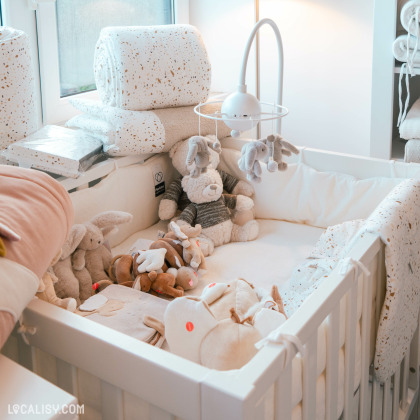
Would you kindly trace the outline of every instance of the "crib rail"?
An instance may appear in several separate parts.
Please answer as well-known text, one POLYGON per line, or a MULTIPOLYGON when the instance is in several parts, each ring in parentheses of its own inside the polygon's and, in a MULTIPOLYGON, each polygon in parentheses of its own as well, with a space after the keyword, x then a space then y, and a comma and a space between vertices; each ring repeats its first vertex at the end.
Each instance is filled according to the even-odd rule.
POLYGON ((301 410, 303 419, 313 419, 321 409, 316 401, 319 395, 317 364, 320 349, 319 330, 325 328, 327 362, 323 372, 325 383, 325 419, 336 419, 342 415, 345 420, 358 413, 358 419, 407 419, 417 397, 419 356, 417 330, 410 351, 397 371, 383 386, 369 372, 380 309, 383 301, 384 279, 383 245, 376 236, 368 234, 359 240, 348 257, 360 262, 369 270, 369 275, 353 264, 347 270, 336 268, 321 285, 279 330, 283 335, 297 337, 304 349, 302 356, 293 345, 286 343, 269 343, 241 370, 230 372, 213 371, 151 346, 123 334, 40 301, 33 301, 24 312, 24 324, 37 327, 36 334, 28 336, 30 347, 23 344, 20 337, 12 336, 4 351, 28 367, 79 398, 79 403, 86 403, 89 419, 201 419, 205 420, 216 419, 291 419, 295 409, 301 410), (299 407, 292 407, 292 384, 298 379, 293 376, 292 360, 302 357, 303 394, 299 407), (343 353, 345 374, 343 401, 339 398, 340 380, 339 369, 343 353), (358 336, 360 336, 360 368, 355 368, 358 336), (345 323, 344 346, 339 339, 344 319, 345 323))

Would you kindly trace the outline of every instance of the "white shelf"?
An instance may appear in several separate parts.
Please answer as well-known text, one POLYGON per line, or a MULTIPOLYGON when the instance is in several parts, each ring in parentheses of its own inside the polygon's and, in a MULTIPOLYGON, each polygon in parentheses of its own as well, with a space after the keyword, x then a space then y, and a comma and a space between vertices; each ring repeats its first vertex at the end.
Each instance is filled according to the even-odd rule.
MULTIPOLYGON (((394 68, 394 73, 398 74, 401 73, 401 64, 397 64, 394 68)), ((420 75, 420 67, 415 67, 414 70, 414 74, 416 75, 420 75)))
POLYGON ((57 180, 68 190, 87 185, 90 182, 105 176, 117 169, 137 163, 142 163, 154 154, 145 154, 143 155, 138 155, 119 157, 109 158, 92 166, 77 178, 59 177, 57 180))

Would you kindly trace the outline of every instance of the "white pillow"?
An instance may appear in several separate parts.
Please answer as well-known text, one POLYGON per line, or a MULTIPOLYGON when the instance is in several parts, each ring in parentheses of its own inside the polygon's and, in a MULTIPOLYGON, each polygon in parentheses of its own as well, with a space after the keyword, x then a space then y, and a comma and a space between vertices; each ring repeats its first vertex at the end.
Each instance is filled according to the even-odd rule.
MULTIPOLYGON (((323 228, 350 220, 367 218, 380 202, 402 179, 379 177, 359 180, 350 175, 330 172, 320 172, 302 163, 290 164, 286 171, 269 173, 263 163, 262 183, 253 183, 255 190, 255 209, 257 218, 282 220, 310 225, 323 228)), ((237 161, 241 155, 238 151, 224 149, 223 154, 223 160, 220 167, 238 178, 245 179, 244 175, 237 167, 237 161)))

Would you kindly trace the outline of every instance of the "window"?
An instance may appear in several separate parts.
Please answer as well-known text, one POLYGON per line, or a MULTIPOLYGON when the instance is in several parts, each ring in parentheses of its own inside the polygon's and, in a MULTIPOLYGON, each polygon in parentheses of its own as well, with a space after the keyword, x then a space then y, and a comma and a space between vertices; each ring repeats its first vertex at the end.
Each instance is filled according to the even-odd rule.
POLYGON ((78 112, 69 104, 69 97, 76 94, 89 99, 98 99, 93 74, 93 61, 94 47, 102 27, 113 26, 147 25, 177 23, 188 23, 189 15, 189 0, 0 0, 5 24, 26 31, 34 41, 34 56, 39 58, 39 71, 43 124, 51 124, 62 123, 78 112))
POLYGON ((56 9, 59 65, 60 85, 60 96, 63 97, 95 89, 95 84, 93 72, 93 68, 95 45, 101 29, 106 26, 159 25, 172 23, 172 4, 171 0, 80 0, 56 0, 56 9))

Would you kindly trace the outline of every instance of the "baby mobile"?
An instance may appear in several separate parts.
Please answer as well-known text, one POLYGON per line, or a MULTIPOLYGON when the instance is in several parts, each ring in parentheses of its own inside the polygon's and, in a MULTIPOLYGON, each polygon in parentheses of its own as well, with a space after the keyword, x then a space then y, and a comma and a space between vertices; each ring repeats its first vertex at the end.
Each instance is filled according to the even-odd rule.
POLYGON ((280 32, 275 22, 270 19, 262 19, 254 26, 247 43, 242 63, 239 85, 236 91, 228 96, 224 101, 216 100, 197 105, 194 109, 195 113, 199 115, 199 134, 200 132, 200 117, 208 118, 215 120, 216 128, 216 141, 212 143, 202 137, 194 137, 194 144, 190 143, 190 152, 187 159, 187 165, 191 164, 195 158, 196 166, 201 169, 195 170, 192 176, 198 176, 208 162, 205 158, 197 161, 197 156, 209 156, 208 146, 220 154, 221 146, 217 139, 217 121, 222 121, 230 128, 232 137, 238 137, 241 132, 252 129, 261 121, 276 121, 277 133, 268 136, 264 139, 253 140, 245 144, 241 151, 241 157, 238 162, 239 168, 246 173, 248 181, 261 182, 262 171, 260 162, 266 163, 268 172, 282 171, 287 169, 287 163, 283 161, 283 155, 288 156, 299 153, 297 148, 282 138, 280 134, 280 119, 288 114, 288 109, 280 105, 282 101, 283 69, 283 50, 280 32), (269 24, 275 32, 277 42, 279 61, 279 74, 277 98, 277 103, 272 104, 259 101, 254 95, 247 93, 247 87, 245 81, 247 61, 253 40, 260 27, 265 24, 269 24), (222 102, 221 112, 205 113, 205 106, 222 102), (265 113, 262 109, 262 105, 269 108, 265 113))

